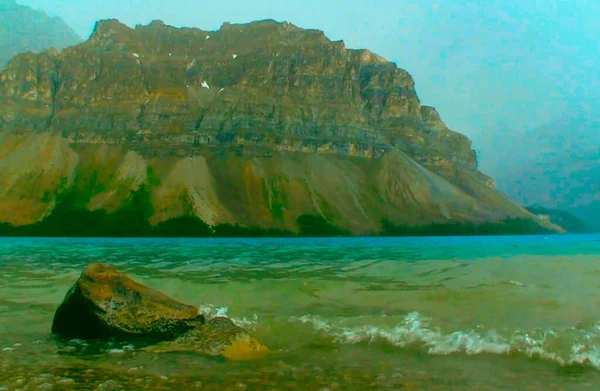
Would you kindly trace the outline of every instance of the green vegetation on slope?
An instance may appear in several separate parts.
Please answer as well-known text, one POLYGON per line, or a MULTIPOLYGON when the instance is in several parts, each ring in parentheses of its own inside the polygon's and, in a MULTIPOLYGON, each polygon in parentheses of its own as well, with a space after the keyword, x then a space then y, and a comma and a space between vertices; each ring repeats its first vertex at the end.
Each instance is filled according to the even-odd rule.
POLYGON ((145 186, 141 186, 138 190, 134 191, 124 205, 111 214, 101 210, 90 211, 81 205, 82 192, 72 191, 62 196, 51 214, 41 221, 31 225, 15 226, 4 223, 0 224, 0 236, 49 237, 283 237, 302 236, 307 237, 346 236, 350 233, 334 225, 319 216, 302 215, 298 219, 299 233, 272 228, 268 229, 227 224, 211 226, 196 216, 184 216, 166 220, 153 227, 149 222, 153 209, 150 200, 150 193, 145 186))
POLYGON ((382 221, 383 230, 381 236, 481 236, 504 235, 523 235, 546 234, 554 234, 557 232, 541 226, 533 220, 522 218, 507 218, 499 222, 495 223, 488 222, 479 224, 467 222, 456 222, 434 223, 418 226, 398 226, 388 220, 382 221))
MULTIPOLYGON (((227 224, 209 225, 196 216, 184 216, 168 220, 153 226, 148 221, 153 212, 149 191, 143 186, 132 193, 124 205, 111 214, 101 210, 92 211, 77 205, 78 194, 74 191, 62 196, 51 214, 38 223, 22 226, 15 226, 8 224, 0 224, 0 236, 59 237, 328 237, 351 236, 350 232, 333 224, 321 216, 303 215, 297 219, 298 232, 294 232, 272 228, 268 229, 227 224)), ((419 226, 400 226, 383 219, 381 236, 452 236, 550 234, 555 232, 541 226, 532 220, 519 218, 513 219, 509 218, 497 223, 485 223, 479 224, 458 222, 436 223, 419 226)))

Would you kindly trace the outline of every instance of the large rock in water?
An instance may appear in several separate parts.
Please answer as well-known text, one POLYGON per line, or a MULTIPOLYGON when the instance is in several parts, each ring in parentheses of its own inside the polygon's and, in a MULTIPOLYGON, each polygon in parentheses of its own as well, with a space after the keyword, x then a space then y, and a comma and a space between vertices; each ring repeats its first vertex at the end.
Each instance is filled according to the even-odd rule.
POLYGON ((52 332, 66 338, 100 339, 109 337, 142 338, 153 340, 172 339, 193 328, 205 323, 205 319, 194 306, 183 304, 157 291, 138 283, 109 266, 101 264, 92 264, 87 267, 67 294, 63 302, 56 311, 52 327, 52 332))
POLYGON ((159 345, 147 347, 146 350, 154 352, 192 351, 213 356, 221 356, 231 360, 246 360, 260 357, 267 352, 267 348, 227 318, 219 317, 207 321, 196 307, 181 303, 155 290, 136 282, 110 266, 102 264, 93 264, 88 266, 67 294, 63 302, 56 311, 52 327, 53 333, 66 338, 100 339, 113 337, 144 340, 148 342, 163 342, 159 345))

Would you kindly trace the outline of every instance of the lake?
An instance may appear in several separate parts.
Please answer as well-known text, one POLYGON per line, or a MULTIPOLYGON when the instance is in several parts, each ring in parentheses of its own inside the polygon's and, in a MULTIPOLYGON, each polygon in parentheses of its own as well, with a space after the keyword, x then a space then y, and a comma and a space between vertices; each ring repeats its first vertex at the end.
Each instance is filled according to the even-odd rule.
POLYGON ((116 390, 120 389, 245 390, 502 390, 600 390, 600 235, 562 235, 514 237, 281 239, 0 239, 0 390, 116 390), (153 353, 137 350, 133 343, 113 342, 58 341, 49 333, 54 312, 85 266, 93 262, 110 263, 137 280, 195 307, 208 315, 226 315, 270 348, 270 355, 256 362, 231 362, 188 353, 153 353))

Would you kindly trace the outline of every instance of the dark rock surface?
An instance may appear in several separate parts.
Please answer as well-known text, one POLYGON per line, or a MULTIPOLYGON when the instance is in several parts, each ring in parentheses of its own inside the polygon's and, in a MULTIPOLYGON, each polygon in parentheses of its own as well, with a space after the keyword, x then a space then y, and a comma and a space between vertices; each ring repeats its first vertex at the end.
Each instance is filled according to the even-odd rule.
POLYGON ((93 264, 88 266, 67 294, 63 302, 56 311, 52 326, 52 333, 68 338, 103 339, 112 337, 131 338, 142 338, 152 340, 172 339, 195 327, 203 324, 205 320, 196 307, 180 303, 157 291, 138 283, 109 266, 101 264, 93 264))
POLYGON ((52 333, 64 338, 97 339, 117 338, 143 342, 147 351, 158 352, 191 351, 215 357, 219 356, 234 361, 260 358, 268 351, 265 346, 228 318, 218 317, 208 320, 195 307, 181 303, 161 293, 135 281, 110 266, 102 264, 93 264, 88 266, 67 294, 63 302, 56 311, 52 326, 52 333))

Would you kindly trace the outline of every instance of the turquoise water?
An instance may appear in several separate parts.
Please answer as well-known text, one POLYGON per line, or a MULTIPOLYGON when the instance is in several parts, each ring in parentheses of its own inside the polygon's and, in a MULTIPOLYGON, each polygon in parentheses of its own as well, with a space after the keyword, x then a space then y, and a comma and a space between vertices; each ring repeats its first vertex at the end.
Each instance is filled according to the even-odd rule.
POLYGON ((600 390, 600 236, 563 236, 447 238, 239 239, 124 239, 0 239, 0 389, 303 389, 526 390, 600 390), (93 262, 111 263, 132 277, 179 300, 194 305, 209 316, 217 314, 229 316, 270 348, 271 354, 263 360, 249 363, 230 363, 187 353, 150 354, 128 343, 71 341, 67 344, 54 340, 49 331, 54 311, 85 266, 93 262))

